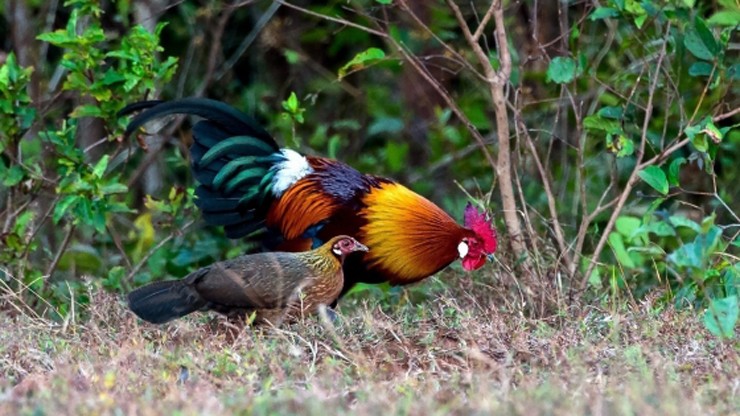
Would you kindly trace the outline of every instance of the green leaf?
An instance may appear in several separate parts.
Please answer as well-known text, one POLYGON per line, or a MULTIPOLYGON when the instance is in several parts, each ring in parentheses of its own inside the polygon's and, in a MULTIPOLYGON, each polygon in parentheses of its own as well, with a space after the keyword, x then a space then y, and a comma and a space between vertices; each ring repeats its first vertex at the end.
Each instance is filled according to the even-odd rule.
POLYGON ((2 184, 5 186, 10 187, 14 186, 18 184, 22 181, 25 176, 25 173, 22 167, 18 165, 15 165, 6 171, 6 176, 2 180, 2 184))
POLYGON ((408 142, 398 142, 388 141, 386 145, 386 159, 388 167, 394 173, 401 171, 405 167, 409 148, 408 142))
POLYGON ((644 169, 638 173, 638 176, 649 185, 663 195, 666 195, 669 189, 668 181, 666 176, 662 169, 656 166, 649 166, 644 169))
POLYGON ((341 139, 339 135, 332 135, 329 140, 328 142, 327 149, 327 153, 328 157, 332 158, 336 158, 338 154, 338 151, 341 145, 341 139))
POLYGON ((577 68, 576 61, 568 57, 555 57, 550 63, 548 67, 546 77, 547 81, 559 84, 563 84, 568 83, 574 80, 577 74, 576 72, 577 68))
POLYGON ((287 100, 283 101, 282 105, 285 110, 291 113, 296 113, 298 109, 298 100, 296 95, 295 92, 292 92, 287 100))
POLYGON ((392 4, 392 0, 375 0, 377 3, 385 5, 389 5, 392 4))
POLYGON ((621 234, 616 232, 611 232, 608 238, 608 241, 614 252, 615 256, 620 264, 628 268, 635 268, 636 266, 634 262, 625 248, 623 238, 621 234))
POLYGON ((656 221, 646 225, 640 228, 639 232, 645 232, 654 234, 659 237, 670 237, 676 235, 675 229, 669 224, 663 221, 656 221))
POLYGON ((629 156, 633 154, 635 149, 634 142, 623 134, 619 134, 616 138, 610 133, 607 137, 607 149, 612 152, 615 153, 618 158, 629 156))
POLYGON ((734 330, 737 322, 740 309, 738 305, 738 296, 734 295, 721 299, 713 299, 704 314, 703 322, 706 328, 714 335, 718 337, 730 339, 734 338, 734 330))
POLYGON ((80 199, 77 195, 67 195, 58 202, 54 208, 53 216, 52 217, 53 223, 57 224, 60 220, 70 208, 75 203, 80 199))
POLYGON ((718 144, 723 140, 724 136, 723 132, 717 128, 713 121, 710 117, 708 117, 706 122, 705 127, 702 131, 704 133, 713 141, 718 144))
POLYGON ((106 170, 108 165, 109 159, 109 154, 108 156, 107 154, 102 156, 100 160, 98 161, 93 169, 92 173, 94 177, 98 178, 98 179, 102 177, 106 170))
POLYGON ((619 11, 613 8, 605 7, 598 7, 590 14, 589 19, 593 21, 598 20, 609 18, 618 17, 619 15, 619 11))
POLYGON ((695 20, 695 25, 687 30, 684 39, 684 46, 697 58, 709 61, 713 60, 718 50, 718 46, 711 32, 707 27, 703 20, 697 17, 695 20))
POLYGON ((637 28, 641 29, 647 19, 648 15, 646 14, 641 14, 634 18, 634 22, 637 28))
POLYGON ((691 229, 697 233, 701 233, 702 230, 699 224, 685 217, 679 216, 672 216, 668 218, 670 222, 674 227, 685 227, 691 229))
POLYGON ((66 30, 59 29, 53 32, 44 33, 37 36, 37 39, 44 42, 47 42, 53 45, 62 47, 74 42, 74 37, 69 36, 66 30))
POLYGON ((402 119, 394 117, 380 117, 375 120, 368 126, 366 134, 368 137, 373 136, 380 134, 397 134, 402 131, 404 127, 404 123, 402 119))
POLYGON ((121 74, 117 72, 110 68, 106 71, 106 72, 102 80, 102 84, 108 86, 125 80, 125 77, 121 74))
POLYGON ((386 56, 382 49, 371 47, 364 51, 357 54, 353 59, 348 62, 338 70, 338 78, 340 79, 347 75, 351 71, 357 71, 367 67, 367 66, 385 58, 386 56))
POLYGON ((740 64, 735 64, 728 68, 727 69, 727 78, 728 78, 734 81, 740 80, 740 64))
POLYGON ((708 143, 707 139, 705 135, 697 135, 691 139, 691 142, 694 147, 700 152, 705 153, 708 151, 708 143))
POLYGON ((697 32, 702 42, 712 55, 715 56, 719 53, 720 49, 714 36, 704 20, 697 15, 694 20, 694 25, 697 32))
POLYGON ((87 104, 77 106, 70 115, 70 116, 74 118, 89 117, 93 117, 102 118, 104 115, 101 110, 97 105, 87 104))
POLYGON ((285 57, 287 62, 292 65, 298 64, 300 61, 300 54, 296 51, 289 49, 285 49, 283 52, 284 57, 285 57))
POLYGON ((121 266, 113 266, 108 273, 107 278, 103 282, 104 287, 111 290, 116 290, 122 288, 122 283, 123 279, 126 274, 126 270, 121 266))
POLYGON ((736 10, 722 10, 716 13, 710 17, 707 21, 708 25, 724 26, 728 26, 732 27, 737 26, 740 21, 740 9, 736 10))
POLYGON ((615 223, 615 228, 619 233, 625 237, 631 237, 635 232, 641 225, 641 220, 638 218, 630 216, 620 216, 615 223))
POLYGON ((611 120, 603 118, 598 115, 587 116, 584 120, 584 126, 588 129, 604 131, 611 134, 621 134, 621 127, 619 122, 615 120, 611 120))
POLYGON ((669 166, 668 173, 668 178, 670 186, 680 186, 679 181, 680 167, 687 162, 686 158, 680 157, 673 160, 669 166))
POLYGON ((109 183, 101 187, 101 191, 105 194, 109 194, 124 193, 128 192, 128 187, 124 184, 116 182, 112 183, 109 183))
POLYGON ((611 119, 620 120, 623 116, 623 111, 622 107, 614 106, 606 106, 602 108, 596 113, 601 117, 611 119))
POLYGON ((699 61, 692 64, 689 70, 689 75, 696 77, 707 77, 711 75, 714 67, 713 65, 707 62, 703 61, 699 61))
POLYGON ((61 258, 59 264, 59 268, 62 270, 76 269, 84 273, 94 273, 98 271, 102 265, 103 256, 93 247, 89 245, 77 243, 68 248, 61 258))

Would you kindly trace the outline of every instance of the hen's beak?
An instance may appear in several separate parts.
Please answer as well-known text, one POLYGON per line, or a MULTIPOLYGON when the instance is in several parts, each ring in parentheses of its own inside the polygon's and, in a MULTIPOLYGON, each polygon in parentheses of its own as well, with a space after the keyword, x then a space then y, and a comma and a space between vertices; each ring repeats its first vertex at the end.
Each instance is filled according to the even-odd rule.
POLYGON ((369 248, 366 246, 358 242, 356 242, 356 246, 355 247, 357 251, 369 252, 369 248))

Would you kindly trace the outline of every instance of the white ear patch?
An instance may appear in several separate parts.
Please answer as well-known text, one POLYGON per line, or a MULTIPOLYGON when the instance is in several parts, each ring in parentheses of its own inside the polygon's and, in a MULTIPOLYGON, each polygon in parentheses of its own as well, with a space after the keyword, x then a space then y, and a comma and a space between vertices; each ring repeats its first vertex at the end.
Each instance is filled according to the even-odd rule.
POLYGON ((464 258, 468 255, 469 249, 468 244, 464 241, 461 241, 457 247, 457 248, 460 258, 464 258))
POLYGON ((342 253, 341 249, 339 247, 335 246, 332 250, 335 255, 340 256, 342 253))
POLYGON ((272 193, 277 197, 281 196, 290 186, 307 175, 313 172, 306 158, 294 150, 284 148, 280 151, 285 160, 275 164, 270 169, 276 171, 276 173, 272 181, 272 193))

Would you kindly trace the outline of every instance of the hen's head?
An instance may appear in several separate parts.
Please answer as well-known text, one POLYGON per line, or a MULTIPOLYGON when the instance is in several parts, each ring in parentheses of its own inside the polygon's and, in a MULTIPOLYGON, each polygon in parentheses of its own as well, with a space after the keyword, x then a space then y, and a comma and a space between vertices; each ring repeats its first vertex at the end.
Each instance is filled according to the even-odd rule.
POLYGON ((333 238, 330 242, 332 245, 332 251, 338 258, 343 259, 350 254, 354 252, 362 251, 367 252, 368 248, 353 238, 345 235, 341 235, 333 238))
POLYGON ((472 232, 463 238, 458 245, 458 251, 462 264, 464 270, 469 271, 477 270, 485 264, 489 255, 495 252, 497 245, 497 237, 496 232, 493 226, 493 220, 484 212, 478 210, 468 203, 464 216, 464 226, 472 232))

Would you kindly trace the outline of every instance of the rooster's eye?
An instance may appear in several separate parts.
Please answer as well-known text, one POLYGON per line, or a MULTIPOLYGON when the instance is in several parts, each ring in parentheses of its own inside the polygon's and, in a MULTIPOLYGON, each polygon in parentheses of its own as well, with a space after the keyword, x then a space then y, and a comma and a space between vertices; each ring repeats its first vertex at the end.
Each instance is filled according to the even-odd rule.
POLYGON ((467 255, 469 251, 468 242, 467 244, 467 239, 464 239, 464 240, 460 242, 457 248, 460 258, 465 258, 467 255))

